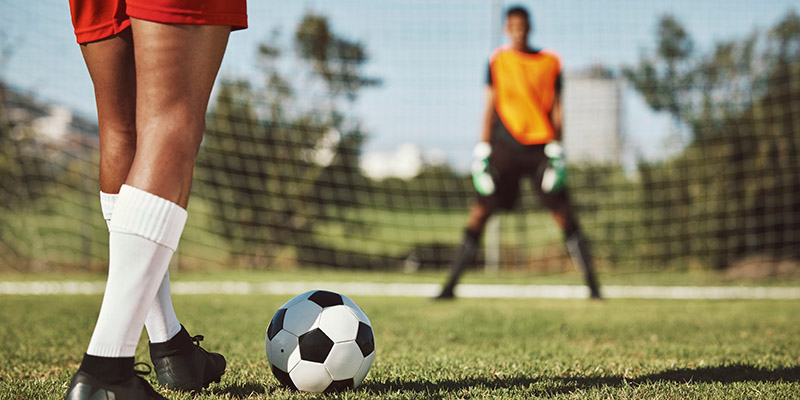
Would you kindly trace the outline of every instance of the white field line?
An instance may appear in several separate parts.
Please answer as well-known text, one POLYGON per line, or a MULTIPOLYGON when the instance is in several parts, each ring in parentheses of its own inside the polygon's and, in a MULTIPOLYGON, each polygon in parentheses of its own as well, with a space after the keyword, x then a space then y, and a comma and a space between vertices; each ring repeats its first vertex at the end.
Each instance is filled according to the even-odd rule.
MULTIPOLYGON (((260 283, 229 281, 219 282, 175 282, 171 284, 172 293, 179 295, 207 295, 216 294, 235 295, 262 294, 295 295, 312 289, 325 289, 349 295, 416 297, 434 297, 440 289, 440 284, 348 282, 276 282, 260 283)), ((793 300, 800 299, 800 287, 757 287, 687 286, 602 286, 602 292, 606 298, 673 299, 784 299, 793 300)), ((457 287, 456 296, 467 298, 538 298, 561 299, 582 299, 588 297, 588 290, 585 286, 569 285, 502 285, 462 284, 457 287)), ((105 286, 104 282, 54 281, 38 281, 34 282, 0 282, 0 295, 53 295, 57 294, 88 295, 102 294, 105 286)))

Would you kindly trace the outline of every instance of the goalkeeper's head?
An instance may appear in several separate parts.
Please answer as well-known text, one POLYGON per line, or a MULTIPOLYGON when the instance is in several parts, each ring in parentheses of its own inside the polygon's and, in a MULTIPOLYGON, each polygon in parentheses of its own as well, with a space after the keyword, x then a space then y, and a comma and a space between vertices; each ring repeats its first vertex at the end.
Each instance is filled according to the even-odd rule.
POLYGON ((532 29, 532 25, 530 20, 530 16, 527 10, 521 6, 513 6, 506 11, 505 18, 505 32, 508 36, 511 42, 512 47, 521 50, 527 50, 527 39, 528 35, 532 29))

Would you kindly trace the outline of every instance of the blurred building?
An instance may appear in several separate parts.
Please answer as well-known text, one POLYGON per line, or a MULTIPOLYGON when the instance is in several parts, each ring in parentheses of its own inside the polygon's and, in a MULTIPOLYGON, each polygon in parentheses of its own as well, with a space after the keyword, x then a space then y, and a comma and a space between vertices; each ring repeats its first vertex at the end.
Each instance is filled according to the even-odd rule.
POLYGON ((7 136, 17 142, 22 150, 31 154, 37 154, 45 162, 55 164, 64 164, 84 156, 88 161, 99 148, 99 135, 97 123, 89 118, 77 114, 72 110, 64 106, 38 98, 34 94, 13 88, 0 81, 0 120, 8 129, 7 136))
POLYGON ((623 134, 622 79, 615 77, 609 70, 599 67, 584 71, 565 71, 563 79, 564 143, 567 159, 571 162, 584 162, 620 164, 622 156, 623 134))

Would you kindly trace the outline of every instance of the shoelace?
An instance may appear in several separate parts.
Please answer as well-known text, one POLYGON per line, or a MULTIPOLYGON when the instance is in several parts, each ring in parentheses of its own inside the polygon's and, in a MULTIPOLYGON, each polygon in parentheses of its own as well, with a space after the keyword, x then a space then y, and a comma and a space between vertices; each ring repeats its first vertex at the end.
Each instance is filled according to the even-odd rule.
POLYGON ((152 371, 152 367, 148 364, 145 362, 136 362, 134 365, 134 373, 135 373, 140 376, 145 376, 149 375, 152 371), (138 366, 141 366, 146 367, 146 371, 137 369, 138 366))
POLYGON ((202 351, 206 354, 209 354, 207 350, 206 350, 200 346, 200 342, 204 340, 204 336, 202 335, 196 335, 191 338, 191 339, 197 347, 198 349, 202 351))
POLYGON ((152 367, 148 364, 144 362, 136 362, 134 365, 134 372, 139 380, 142 386, 147 394, 149 398, 156 399, 166 399, 158 393, 147 381, 144 377, 148 375, 152 372, 152 367), (146 370, 136 369, 140 366, 146 367, 146 370))
POLYGON ((204 340, 204 336, 202 335, 196 335, 191 338, 191 340, 196 344, 194 345, 200 346, 200 342, 204 340))

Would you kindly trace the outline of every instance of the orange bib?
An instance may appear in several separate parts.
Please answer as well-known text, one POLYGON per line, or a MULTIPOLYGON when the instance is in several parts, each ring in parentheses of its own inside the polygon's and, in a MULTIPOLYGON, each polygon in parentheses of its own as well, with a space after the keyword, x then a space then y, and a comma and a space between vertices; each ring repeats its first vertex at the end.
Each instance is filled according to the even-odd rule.
POLYGON ((561 63, 557 54, 547 51, 541 51, 534 54, 520 52, 504 45, 493 53, 490 63, 491 78, 495 94, 495 109, 501 121, 514 138, 522 144, 526 145, 547 143, 554 139, 554 131, 548 115, 553 105, 556 93, 556 82, 561 70, 561 63))

